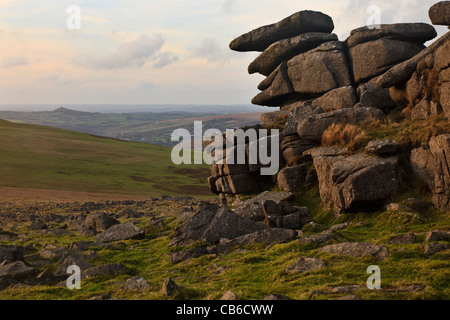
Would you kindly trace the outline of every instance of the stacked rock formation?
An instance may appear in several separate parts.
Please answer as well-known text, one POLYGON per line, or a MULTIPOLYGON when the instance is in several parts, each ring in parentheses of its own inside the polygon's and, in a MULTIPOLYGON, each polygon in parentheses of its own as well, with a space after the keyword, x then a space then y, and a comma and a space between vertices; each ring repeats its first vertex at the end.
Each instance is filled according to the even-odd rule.
MULTIPOLYGON (((268 139, 280 139, 280 171, 277 176, 266 179, 258 175, 261 165, 212 165, 211 190, 224 198, 233 199, 230 195, 254 192, 265 183, 277 184, 282 191, 294 192, 301 186, 311 187, 317 181, 324 208, 334 208, 336 214, 373 206, 395 194, 402 182, 402 170, 398 160, 399 146, 393 141, 372 141, 366 149, 366 154, 346 154, 344 148, 320 148, 324 132, 332 126, 340 124, 359 125, 367 121, 384 121, 392 110, 400 108, 405 118, 414 120, 445 115, 450 120, 449 32, 427 48, 424 43, 435 38, 437 33, 433 26, 425 23, 409 23, 382 25, 378 28, 367 26, 353 30, 345 41, 340 41, 333 32, 334 26, 332 18, 325 14, 313 11, 301 11, 277 23, 256 29, 231 41, 230 48, 237 51, 256 51, 261 53, 248 67, 249 74, 260 73, 266 77, 258 86, 260 93, 251 100, 254 104, 271 107, 280 107, 279 111, 262 114, 263 126, 271 127, 284 118, 281 134, 268 139)), ((433 140, 411 156, 419 177, 423 177, 423 172, 433 171, 432 179, 427 181, 434 194, 435 204, 438 208, 449 209, 449 193, 448 174, 443 168, 449 165, 447 155, 449 139, 445 136, 433 140), (437 144, 447 151, 437 152, 437 144), (434 158, 428 162, 424 158, 434 158)), ((449 25, 449 1, 444 1, 430 8, 430 17, 433 23, 449 25)), ((258 137, 246 144, 257 142, 258 137)))

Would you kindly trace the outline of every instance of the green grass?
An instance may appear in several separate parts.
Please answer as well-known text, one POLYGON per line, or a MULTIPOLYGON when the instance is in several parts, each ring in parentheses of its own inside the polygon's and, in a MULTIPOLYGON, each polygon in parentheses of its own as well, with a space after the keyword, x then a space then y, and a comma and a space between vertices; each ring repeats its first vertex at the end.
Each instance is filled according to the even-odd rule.
POLYGON ((210 196, 206 181, 209 174, 209 169, 207 165, 185 165, 175 166, 171 160, 171 149, 147 144, 126 142, 112 139, 96 137, 85 134, 37 125, 16 124, 0 120, 0 187, 14 187, 77 191, 92 193, 106 193, 139 195, 162 194, 180 194, 210 196))
MULTIPOLYGON (((347 294, 312 295, 313 290, 324 290, 334 287, 348 285, 360 285, 364 287, 369 275, 365 273, 369 265, 378 265, 382 271, 382 291, 364 289, 355 293, 364 299, 450 299, 450 252, 446 251, 432 255, 423 254, 424 236, 419 236, 415 244, 386 244, 394 234, 417 232, 450 225, 450 215, 435 210, 431 210, 425 214, 427 220, 424 224, 413 220, 407 221, 391 212, 381 212, 370 214, 358 214, 345 216, 340 220, 354 223, 348 229, 338 231, 342 241, 363 241, 386 245, 391 253, 389 258, 382 262, 369 258, 360 259, 319 252, 320 246, 303 245, 296 241, 271 246, 261 245, 248 246, 242 250, 219 256, 205 256, 175 264, 169 262, 168 255, 175 250, 168 247, 170 239, 167 235, 175 226, 171 225, 158 232, 148 232, 145 241, 125 241, 126 245, 109 248, 93 247, 101 259, 95 263, 124 263, 128 268, 128 272, 114 279, 102 278, 95 278, 83 281, 81 291, 71 291, 63 287, 38 286, 34 287, 22 287, 0 291, 0 299, 87 299, 93 296, 109 293, 113 298, 124 299, 219 299, 226 290, 232 290, 242 299, 249 300, 262 299, 269 294, 283 294, 295 299, 336 299, 347 294), (327 262, 329 268, 302 274, 285 274, 283 270, 302 256, 317 257, 327 262), (152 288, 143 292, 128 292, 120 289, 121 283, 136 275, 143 276, 150 282, 152 288), (173 297, 164 297, 159 290, 165 278, 173 278, 182 288, 173 297), (426 288, 421 292, 387 293, 386 289, 420 284, 426 288)), ((25 245, 30 243, 57 240, 57 244, 63 246, 77 240, 90 240, 90 237, 65 237, 41 239, 31 236, 27 241, 16 240, 16 244, 25 245)), ((147 223, 146 219, 142 219, 141 227, 147 223)), ((329 220, 330 224, 338 222, 329 220)))

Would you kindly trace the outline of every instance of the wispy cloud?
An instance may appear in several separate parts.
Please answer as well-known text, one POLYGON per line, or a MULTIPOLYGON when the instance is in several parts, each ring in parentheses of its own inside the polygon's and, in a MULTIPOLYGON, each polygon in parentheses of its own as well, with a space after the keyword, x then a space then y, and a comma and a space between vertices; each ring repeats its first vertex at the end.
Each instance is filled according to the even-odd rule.
POLYGON ((25 66, 28 64, 28 60, 26 57, 20 56, 16 56, 14 57, 4 57, 1 64, 3 68, 12 68, 21 66, 25 66))
POLYGON ((95 57, 85 57, 75 62, 80 66, 93 69, 121 69, 131 67, 141 67, 147 63, 150 60, 156 56, 164 44, 164 40, 162 34, 156 34, 150 37, 143 35, 133 41, 122 44, 117 48, 115 52, 105 56, 95 57))

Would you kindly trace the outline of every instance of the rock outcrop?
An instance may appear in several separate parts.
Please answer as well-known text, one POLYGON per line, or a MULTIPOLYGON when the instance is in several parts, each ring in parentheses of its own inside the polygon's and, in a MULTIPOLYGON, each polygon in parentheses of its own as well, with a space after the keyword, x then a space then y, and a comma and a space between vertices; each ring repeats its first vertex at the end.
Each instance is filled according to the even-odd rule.
MULTIPOLYGON (((253 194, 263 186, 276 187, 283 191, 292 192, 309 190, 318 184, 323 207, 334 210, 335 214, 380 207, 399 190, 404 180, 403 174, 411 169, 402 161, 411 154, 411 163, 416 176, 422 179, 432 191, 434 206, 448 211, 450 194, 448 179, 448 139, 444 136, 432 137, 447 132, 448 126, 440 124, 436 130, 431 130, 423 136, 433 138, 421 147, 415 142, 404 142, 405 138, 391 139, 386 130, 380 137, 372 132, 367 136, 365 128, 393 126, 401 127, 404 121, 421 121, 450 119, 450 31, 425 48, 425 43, 437 37, 436 29, 428 23, 405 23, 383 24, 378 28, 366 26, 353 30, 348 38, 342 41, 333 33, 334 25, 331 17, 319 12, 301 11, 277 23, 256 29, 232 41, 230 48, 237 51, 256 51, 261 53, 248 67, 249 73, 260 73, 266 77, 257 87, 261 92, 253 98, 251 103, 281 109, 261 116, 262 124, 258 128, 277 128, 281 132, 268 137, 280 141, 279 159, 280 166, 277 174, 263 177, 260 173, 262 164, 211 165, 210 190, 220 195, 222 205, 230 205, 242 194, 253 194), (321 146, 340 146, 325 149, 321 146)), ((303 209, 291 213, 289 206, 269 199, 260 203, 258 197, 234 208, 239 215, 275 228, 301 229, 308 216, 303 209)), ((432 24, 448 25, 449 1, 443 1, 431 7, 429 14, 432 24)), ((244 148, 258 143, 261 137, 251 137, 244 148)))

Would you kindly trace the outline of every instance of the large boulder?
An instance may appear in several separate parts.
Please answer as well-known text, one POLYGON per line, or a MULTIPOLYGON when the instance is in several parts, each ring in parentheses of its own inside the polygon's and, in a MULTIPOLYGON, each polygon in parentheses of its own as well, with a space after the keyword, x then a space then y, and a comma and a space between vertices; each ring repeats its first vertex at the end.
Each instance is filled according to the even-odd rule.
POLYGON ((346 86, 350 86, 352 82, 343 44, 338 41, 334 41, 324 43, 315 49, 308 51, 280 64, 258 87, 262 92, 252 99, 253 104, 268 106, 278 106, 287 104, 290 101, 295 101, 302 100, 301 98, 317 97, 322 95, 330 90, 346 86))
POLYGON ((367 81, 374 77, 382 74, 399 63, 411 58, 420 52, 426 47, 419 43, 386 38, 382 38, 374 41, 365 42, 349 48, 350 65, 352 66, 355 82, 362 83, 367 81))
POLYGON ((379 109, 373 108, 348 108, 310 116, 299 123, 297 130, 300 137, 311 141, 320 142, 325 131, 333 124, 347 123, 350 124, 360 124, 365 121, 381 121, 386 118, 386 114, 379 109))
POLYGON ((436 37, 437 33, 434 27, 428 24, 422 23, 400 23, 396 24, 384 24, 380 25, 380 28, 371 28, 367 26, 356 29, 351 32, 350 37, 345 41, 350 48, 362 43, 376 40, 387 37, 393 39, 415 42, 419 43, 423 43, 436 37))
POLYGON ((87 216, 85 222, 85 227, 88 229, 93 230, 96 232, 100 232, 104 231, 108 229, 114 225, 120 224, 120 222, 114 218, 109 216, 105 213, 95 213, 97 214, 92 214, 87 216))
POLYGON ((228 239, 232 239, 248 234, 253 233, 257 231, 263 230, 267 228, 264 224, 255 222, 241 216, 225 208, 221 208, 217 213, 202 235, 200 239, 209 243, 214 243, 219 242, 219 240, 223 238, 228 239))
POLYGON ((271 74, 283 61, 289 60, 295 56, 315 48, 324 42, 337 41, 338 37, 334 34, 324 33, 306 33, 295 37, 278 41, 271 45, 249 65, 248 70, 249 74, 258 73, 267 76, 271 74))
POLYGON ((417 177, 427 184, 429 188, 433 193, 433 204, 438 208, 444 210, 450 210, 450 155, 450 134, 436 136, 432 138, 429 143, 413 150, 411 153, 410 159, 412 167, 417 177))
POLYGON ((263 207, 266 202, 269 201, 275 202, 277 204, 281 204, 285 203, 287 204, 291 202, 295 199, 295 194, 288 192, 274 192, 266 191, 251 199, 247 200, 242 204, 234 209, 233 211, 237 214, 248 219, 255 221, 263 221, 266 217, 264 213, 263 207))
POLYGON ((431 22, 435 25, 445 25, 449 26, 450 24, 450 2, 448 1, 441 1, 432 6, 429 10, 429 15, 431 22))
POLYGON ((181 226, 176 231, 170 245, 171 246, 189 245, 198 240, 216 244, 221 238, 231 239, 268 228, 264 224, 255 222, 248 219, 219 206, 210 204, 206 204, 200 206, 197 212, 185 220, 181 226))
POLYGON ((373 155, 361 154, 357 154, 348 156, 343 154, 332 148, 319 148, 311 151, 318 177, 320 193, 324 208, 330 210, 334 204, 334 211, 336 215, 356 209, 363 210, 376 208, 376 205, 381 205, 381 201, 390 198, 398 190, 402 179, 397 157, 382 158, 373 155))
POLYGON ((258 28, 240 36, 232 41, 230 44, 230 49, 237 51, 263 51, 272 44, 280 40, 297 36, 303 33, 312 32, 321 32, 328 33, 332 32, 334 28, 334 24, 331 17, 320 12, 312 11, 300 11, 276 23, 258 28))

